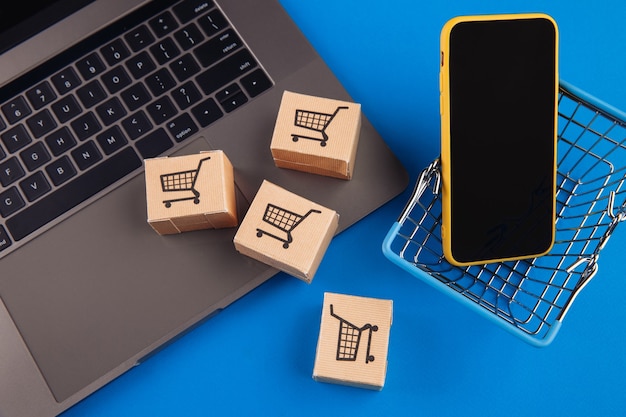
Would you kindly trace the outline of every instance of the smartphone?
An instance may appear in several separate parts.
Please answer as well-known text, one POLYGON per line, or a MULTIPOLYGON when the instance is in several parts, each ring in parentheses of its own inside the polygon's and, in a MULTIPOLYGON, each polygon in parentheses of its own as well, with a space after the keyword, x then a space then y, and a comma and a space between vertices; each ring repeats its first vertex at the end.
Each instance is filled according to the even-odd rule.
POLYGON ((444 25, 441 34, 440 90, 441 108, 442 242, 444 255, 451 264, 462 266, 537 257, 549 252, 554 243, 556 210, 556 166, 558 91, 558 28, 553 18, 543 13, 466 16, 453 18, 444 25))

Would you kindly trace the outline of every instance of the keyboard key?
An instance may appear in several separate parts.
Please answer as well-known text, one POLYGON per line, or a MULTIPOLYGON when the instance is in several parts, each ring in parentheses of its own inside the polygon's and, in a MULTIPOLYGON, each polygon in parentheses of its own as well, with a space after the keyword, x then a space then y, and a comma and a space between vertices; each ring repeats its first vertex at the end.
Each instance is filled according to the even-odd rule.
POLYGON ((183 50, 187 50, 192 48, 196 46, 205 39, 204 37, 198 28, 195 24, 191 23, 175 33, 174 37, 183 50))
POLYGON ((122 121, 122 126, 124 130, 130 139, 134 140, 140 137, 145 134, 151 129, 152 129, 152 125, 143 111, 140 111, 127 118, 122 121))
POLYGON ((215 9, 199 20, 199 24, 206 34, 209 37, 214 35, 228 26, 228 22, 227 21, 219 10, 215 9))
POLYGON ((116 39, 100 49, 101 54, 102 54, 107 62, 111 66, 115 65, 121 62, 129 56, 130 54, 129 50, 121 39, 116 39))
POLYGON ((222 90, 215 94, 218 101, 222 106, 227 113, 234 111, 234 110, 247 102, 248 100, 244 93, 242 91, 238 84, 234 83, 222 90))
POLYGON ((26 95, 29 101, 36 111, 37 110, 52 102, 57 97, 49 83, 46 80, 26 92, 26 95))
POLYGON ((80 114, 82 110, 79 104, 72 94, 65 97, 54 103, 51 107, 53 111, 59 120, 59 122, 64 123, 75 117, 80 114))
POLYGON ((45 139, 45 141, 54 156, 57 156, 72 148, 72 147, 76 145, 76 141, 70 131, 67 127, 63 127, 49 135, 45 139))
POLYGON ((45 196, 35 203, 6 221, 6 226, 15 240, 19 241, 38 229, 74 207, 142 166, 142 162, 132 148, 126 148, 83 174, 59 189, 45 196))
POLYGON ((195 18, 201 15, 209 10, 214 7, 213 1, 209 0, 186 0, 174 6, 173 10, 176 15, 182 22, 186 23, 195 18))
POLYGON ((29 202, 31 202, 39 198, 52 189, 50 185, 41 171, 39 171, 34 174, 19 183, 21 189, 24 194, 29 202))
POLYGON ((181 142, 198 132, 198 127, 193 121, 189 114, 184 113, 166 124, 171 136, 175 139, 176 142, 181 142))
POLYGON ((233 83, 216 93, 216 99, 221 103, 225 101, 227 101, 233 96, 239 93, 241 93, 241 89, 237 83, 233 83))
POLYGON ((12 242, 5 228, 1 225, 0 226, 0 252, 5 249, 11 246, 12 242))
POLYGON ((94 80, 82 87, 77 90, 77 94, 81 102, 85 108, 89 108, 99 103, 107 97, 106 93, 98 80, 94 80))
POLYGON ((156 97, 168 91, 173 88, 176 84, 172 76, 166 68, 162 68, 149 76, 145 80, 148 87, 154 96, 156 97))
POLYGON ((113 97, 96 108, 96 112, 99 116, 103 123, 108 126, 124 117, 127 113, 126 111, 117 97, 113 97))
POLYGON ((146 109, 151 117, 155 124, 158 125, 168 120, 176 115, 177 111, 174 105, 170 99, 166 96, 160 98, 148 105, 146 109))
POLYGON ((233 81, 241 75, 253 69, 258 65, 248 50, 243 49, 200 74, 195 79, 205 94, 210 94, 225 85, 233 81))
POLYGON ((155 63, 150 57, 147 52, 144 51, 138 55, 128 59, 126 63, 127 68, 135 79, 139 79, 143 77, 153 71, 156 67, 155 63))
POLYGON ((0 163, 0 184, 5 187, 9 186, 11 184, 19 179, 25 175, 24 171, 20 163, 16 157, 12 157, 0 163))
POLYGON ((173 16, 169 12, 165 12, 160 15, 150 20, 149 24, 152 29, 157 36, 158 37, 162 37, 166 35, 177 28, 178 24, 173 16))
POLYGON ((187 108, 201 100, 202 96, 200 92, 192 81, 190 81, 173 90, 171 94, 177 104, 182 111, 187 108))
POLYGON ((98 54, 94 52, 76 62, 76 66, 79 72, 85 80, 88 80, 103 72, 105 70, 105 66, 98 54))
POLYGON ((81 81, 75 71, 70 67, 68 67, 59 73, 55 75, 51 78, 52 82, 59 94, 59 95, 63 95, 80 85, 81 81))
POLYGON ((10 124, 16 123, 31 113, 31 109, 23 96, 18 96, 13 99, 2 106, 2 111, 10 124))
POLYGON ((127 72, 122 66, 118 66, 109 71, 102 76, 102 80, 110 94, 114 94, 127 86, 131 84, 131 79, 127 72))
POLYGON ((136 83, 121 93, 122 99, 131 112, 137 109, 145 104, 150 101, 151 97, 150 93, 146 89, 143 83, 136 83))
POLYGON ((191 54, 187 54, 177 59, 170 64, 170 68, 174 74, 177 79, 181 82, 189 78, 194 75, 200 71, 200 67, 196 61, 191 54))
POLYGON ((142 25, 136 28, 135 28, 125 35, 125 39, 128 44, 133 51, 136 52, 151 44, 155 40, 153 36, 145 25, 142 25))
POLYGON ((86 142, 71 152, 72 157, 79 169, 84 171, 92 166, 96 163, 102 160, 102 155, 96 146, 95 142, 90 140, 91 141, 86 142))
POLYGON ((79 141, 83 141, 99 132, 102 128, 100 124, 95 116, 93 112, 88 112, 79 117, 71 122, 71 127, 79 141))
POLYGON ((21 149, 30 143, 32 139, 26 130, 24 126, 20 124, 8 130, 0 135, 0 138, 4 144, 9 153, 14 153, 21 149))
POLYGON ((76 175, 76 170, 71 162, 67 156, 64 156, 59 159, 54 161, 45 168, 54 185, 59 185, 67 181, 76 175))
POLYGON ((192 113, 201 126, 205 127, 214 122, 224 115, 220 109, 215 101, 211 97, 198 105, 192 108, 192 113))
POLYGON ((156 157, 158 156, 173 146, 172 142, 163 128, 161 128, 140 139, 137 143, 137 148, 144 159, 156 157))
POLYGON ((120 149, 129 142, 127 140, 122 132, 119 127, 113 125, 113 127, 103 132, 96 137, 98 143, 105 153, 107 155, 109 155, 120 149))
POLYGON ((26 120, 27 125, 35 138, 41 137, 53 130, 57 125, 48 109, 45 109, 26 120))
POLYGON ((1 193, 0 194, 0 215, 5 218, 16 212, 25 206, 25 202, 20 195, 16 187, 11 187, 11 188, 1 193))
POLYGON ((162 65, 174 58, 180 54, 180 50, 179 49, 171 38, 166 38, 156 43, 150 47, 150 51, 158 63, 162 65))
POLYGON ((242 105, 246 103, 248 99, 243 92, 239 92, 229 97, 227 100, 225 100, 220 102, 220 103, 226 112, 229 113, 240 107, 242 105))
POLYGON ((242 44, 241 40, 233 30, 231 29, 204 43, 194 50, 194 54, 202 66, 206 67, 211 65, 240 48, 242 44))
POLYGON ((264 91, 270 88, 273 84, 272 82, 262 69, 259 68, 241 79, 241 83, 246 91, 251 97, 255 97, 264 91))
POLYGON ((37 169, 46 163, 50 161, 51 158, 43 142, 38 141, 31 146, 20 153, 20 157, 22 161, 29 171, 33 171, 37 169))

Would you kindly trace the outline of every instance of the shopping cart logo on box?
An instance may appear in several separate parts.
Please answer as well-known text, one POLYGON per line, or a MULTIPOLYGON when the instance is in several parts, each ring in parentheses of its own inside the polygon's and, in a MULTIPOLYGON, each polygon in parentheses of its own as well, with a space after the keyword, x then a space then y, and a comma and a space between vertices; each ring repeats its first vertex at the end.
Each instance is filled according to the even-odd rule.
POLYGON ((295 116, 294 126, 303 128, 318 132, 321 134, 321 138, 319 137, 309 136, 297 134, 292 134, 292 139, 295 143, 300 139, 305 139, 319 141, 321 146, 325 146, 329 138, 326 132, 326 130, 339 111, 343 109, 348 109, 348 106, 339 106, 332 114, 328 113, 315 112, 308 110, 296 109, 295 116))
POLYGON ((207 157, 200 160, 196 169, 164 174, 160 175, 161 184, 163 192, 172 192, 189 191, 192 195, 186 197, 162 200, 166 208, 170 208, 173 202, 178 202, 190 200, 193 200, 194 204, 199 204, 200 200, 200 193, 196 188, 196 183, 198 178, 198 174, 203 163, 211 158, 207 157))
POLYGON ((321 213, 321 211, 314 209, 309 210, 306 214, 302 215, 293 212, 277 206, 268 202, 263 218, 263 221, 280 230, 283 236, 269 232, 263 229, 257 228, 257 235, 260 239, 264 234, 282 242, 285 249, 288 248, 293 241, 292 231, 306 218, 313 213, 321 213))
POLYGON ((378 331, 378 326, 367 323, 361 327, 357 326, 334 313, 332 304, 330 304, 330 315, 339 320, 340 324, 338 335, 336 358, 337 361, 356 361, 361 337, 363 331, 368 330, 368 335, 367 350, 365 358, 365 363, 373 362, 375 358, 370 352, 372 336, 372 332, 378 331))

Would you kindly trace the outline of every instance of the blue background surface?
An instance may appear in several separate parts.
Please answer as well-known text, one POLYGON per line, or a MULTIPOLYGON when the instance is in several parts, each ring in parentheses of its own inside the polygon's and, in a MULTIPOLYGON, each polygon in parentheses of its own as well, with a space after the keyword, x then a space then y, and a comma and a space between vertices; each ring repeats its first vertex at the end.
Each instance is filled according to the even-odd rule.
POLYGON ((328 415, 355 416, 407 415, 438 416, 474 415, 479 416, 626 416, 626 285, 624 249, 626 242, 626 225, 618 227, 601 256, 599 272, 575 301, 553 343, 546 348, 534 348, 390 263, 381 252, 381 242, 407 200, 418 173, 439 154, 439 102, 438 79, 439 34, 444 23, 455 15, 539 11, 553 15, 560 28, 560 77, 619 109, 626 109, 626 32, 623 25, 626 12, 623 1, 438 1, 390 0, 386 1, 279 0, 341 80, 354 99, 408 169, 412 182, 407 191, 333 240, 311 285, 282 273, 151 358, 66 412, 63 417, 92 416, 186 416, 231 415, 311 416, 328 415), (323 294, 328 291, 394 300, 394 318, 390 339, 386 385, 381 392, 315 382, 312 376, 323 294))

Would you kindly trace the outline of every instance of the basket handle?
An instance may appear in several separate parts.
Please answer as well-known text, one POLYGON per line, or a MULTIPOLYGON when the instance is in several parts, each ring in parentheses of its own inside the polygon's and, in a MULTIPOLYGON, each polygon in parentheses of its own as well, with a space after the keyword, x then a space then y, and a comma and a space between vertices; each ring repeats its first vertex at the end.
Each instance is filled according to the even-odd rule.
POLYGON ((421 172, 414 189, 412 195, 398 219, 398 223, 403 223, 406 218, 411 212, 431 182, 434 180, 435 184, 433 189, 434 195, 439 193, 441 179, 440 172, 440 158, 437 158, 432 162, 421 172))

